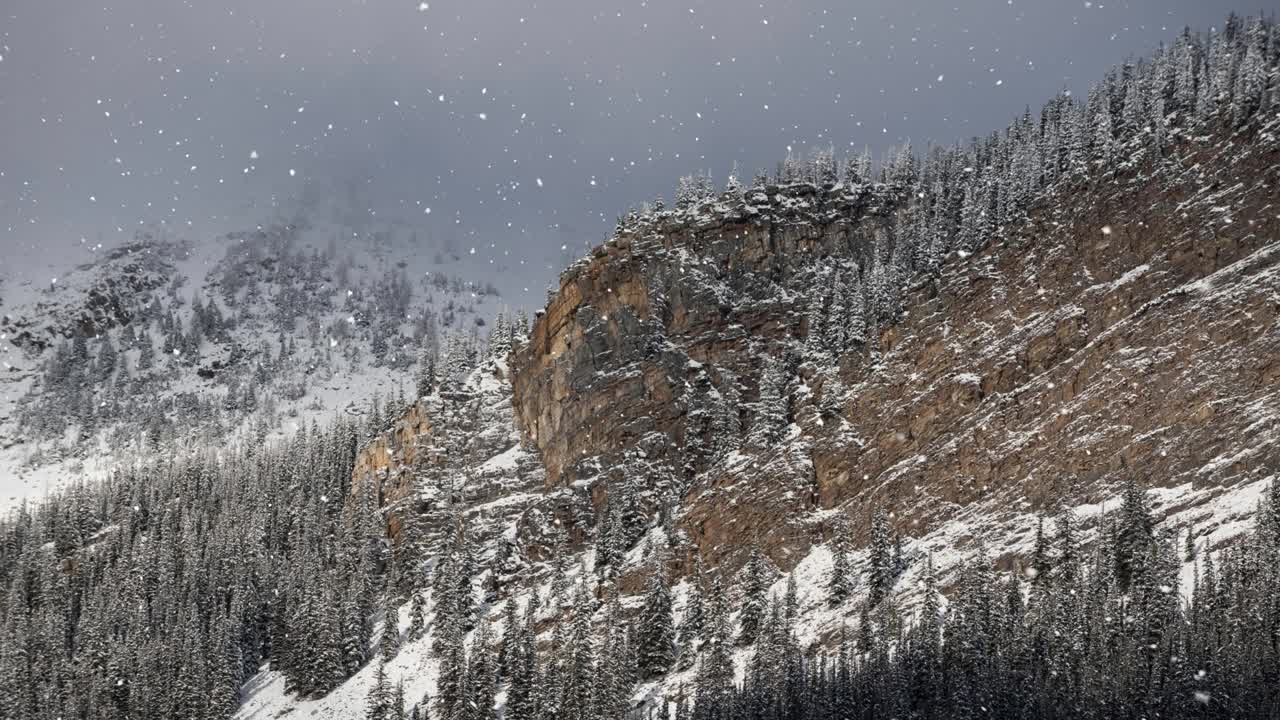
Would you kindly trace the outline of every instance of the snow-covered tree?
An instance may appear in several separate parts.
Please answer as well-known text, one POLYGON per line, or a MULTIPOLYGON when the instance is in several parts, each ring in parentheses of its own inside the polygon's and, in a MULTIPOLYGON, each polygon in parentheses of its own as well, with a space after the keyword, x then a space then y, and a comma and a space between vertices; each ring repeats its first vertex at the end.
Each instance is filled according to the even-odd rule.
POLYGON ((672 610, 673 601, 663 561, 658 557, 647 588, 637 626, 636 648, 638 668, 643 678, 653 678, 663 675, 672 667, 676 653, 674 620, 672 610))
POLYGON ((856 582, 851 565, 849 554, 850 549, 849 544, 848 529, 844 523, 839 523, 833 532, 832 545, 832 566, 828 582, 828 593, 830 602, 834 607, 843 604, 852 594, 856 587, 856 582))
POLYGON ((783 436, 790 422, 790 382, 785 361, 781 354, 775 353, 766 360, 760 381, 760 395, 756 408, 756 415, 751 434, 752 443, 758 448, 767 448, 777 443, 783 436))
POLYGON ((879 603, 889 592, 897 576, 893 555, 894 540, 888 513, 884 508, 878 508, 874 514, 872 520, 869 554, 868 584, 870 591, 870 601, 872 605, 879 603))
POLYGON ((741 582, 742 594, 739 615, 739 627, 738 642, 743 645, 749 645, 755 642, 765 619, 768 589, 770 584, 767 562, 758 547, 754 547, 743 569, 741 582))

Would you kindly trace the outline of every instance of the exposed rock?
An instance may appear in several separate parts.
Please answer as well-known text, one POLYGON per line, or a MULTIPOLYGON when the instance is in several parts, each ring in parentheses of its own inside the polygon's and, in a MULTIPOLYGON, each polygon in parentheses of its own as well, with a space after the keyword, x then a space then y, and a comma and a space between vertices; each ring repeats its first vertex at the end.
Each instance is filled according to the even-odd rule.
POLYGON ((839 418, 824 418, 814 405, 824 392, 822 376, 809 362, 799 368, 805 384, 793 394, 793 434, 776 448, 747 449, 689 468, 690 410, 705 388, 735 385, 742 391, 741 417, 750 426, 763 362, 808 334, 803 318, 816 272, 839 261, 862 266, 899 202, 890 192, 770 188, 766 205, 726 197, 697 213, 665 214, 623 232, 562 275, 560 290, 534 324, 529 344, 513 356, 515 417, 546 463, 548 488, 601 484, 639 452, 650 471, 672 473, 682 535, 713 566, 734 567, 756 542, 785 570, 831 533, 831 508, 851 516, 860 535, 873 507, 892 507, 898 528, 919 538, 955 518, 980 514, 992 539, 1005 540, 1026 512, 1105 500, 1126 474, 1154 486, 1192 485, 1204 503, 1220 490, 1280 463, 1280 331, 1280 247, 1276 214, 1280 154, 1273 144, 1216 142, 1182 145, 1159 166, 1062 189, 1036 208, 1026 225, 971 257, 951 256, 940 277, 911 290, 900 322, 881 329, 869 348, 840 359, 839 378, 850 391, 839 418))

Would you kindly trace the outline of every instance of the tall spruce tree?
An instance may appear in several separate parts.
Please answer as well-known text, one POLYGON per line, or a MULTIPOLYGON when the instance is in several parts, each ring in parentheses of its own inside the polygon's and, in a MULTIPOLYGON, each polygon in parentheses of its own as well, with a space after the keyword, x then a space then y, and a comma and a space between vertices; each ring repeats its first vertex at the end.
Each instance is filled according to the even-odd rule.
POLYGON ((871 605, 878 604, 890 591, 897 575, 893 552, 894 542, 887 509, 879 508, 874 514, 872 519, 868 577, 869 594, 871 605))
POLYGON ((636 648, 638 668, 643 678, 650 679, 663 675, 672 667, 676 652, 672 597, 667 578, 665 564, 660 557, 655 560, 655 567, 648 584, 637 626, 636 648))
POLYGON ((738 642, 743 645, 749 645, 755 642, 765 619, 768 588, 770 584, 764 555, 757 547, 753 547, 747 562, 742 571, 742 597, 739 614, 739 627, 738 642))

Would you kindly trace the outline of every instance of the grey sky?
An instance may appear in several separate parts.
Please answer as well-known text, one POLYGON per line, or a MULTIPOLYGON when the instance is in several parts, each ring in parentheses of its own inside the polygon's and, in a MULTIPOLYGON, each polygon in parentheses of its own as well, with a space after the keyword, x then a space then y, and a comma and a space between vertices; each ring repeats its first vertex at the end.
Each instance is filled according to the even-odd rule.
MULTIPOLYGON (((704 168, 722 179, 736 160, 745 174, 813 146, 885 148, 904 139, 950 143, 990 131, 1063 87, 1081 93, 1111 65, 1144 53, 1188 25, 1200 30, 1221 22, 1230 7, 1214 0, 951 0, 818 1, 814 0, 597 0, 432 0, 428 7, 410 0, 104 0, 91 4, 4 0, 0 17, 0 271, 21 257, 68 258, 102 234, 105 243, 130 234, 139 222, 166 222, 194 235, 233 228, 310 183, 322 199, 355 181, 373 210, 421 225, 427 232, 484 249, 492 245, 529 259, 531 270, 516 283, 543 285, 560 259, 559 246, 599 242, 625 207, 672 191, 677 175, 704 168)), ((1255 0, 1241 12, 1275 11, 1280 0, 1255 0)))

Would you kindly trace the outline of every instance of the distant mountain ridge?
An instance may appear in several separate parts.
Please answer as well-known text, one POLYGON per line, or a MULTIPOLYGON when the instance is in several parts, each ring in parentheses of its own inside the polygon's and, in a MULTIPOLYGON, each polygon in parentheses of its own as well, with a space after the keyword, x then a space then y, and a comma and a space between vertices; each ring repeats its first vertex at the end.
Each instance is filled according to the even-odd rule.
POLYGON ((482 343, 502 300, 492 280, 465 281, 455 264, 403 228, 371 226, 355 232, 340 225, 318 224, 301 216, 195 243, 166 230, 140 231, 134 241, 106 251, 40 287, 8 287, 0 332, 9 343, 5 410, 3 461, 17 485, 0 489, 6 505, 73 479, 79 470, 132 460, 163 445, 215 442, 240 432, 281 436, 302 425, 347 409, 364 414, 373 398, 381 400, 411 388, 419 353, 438 353, 451 333, 482 343))

